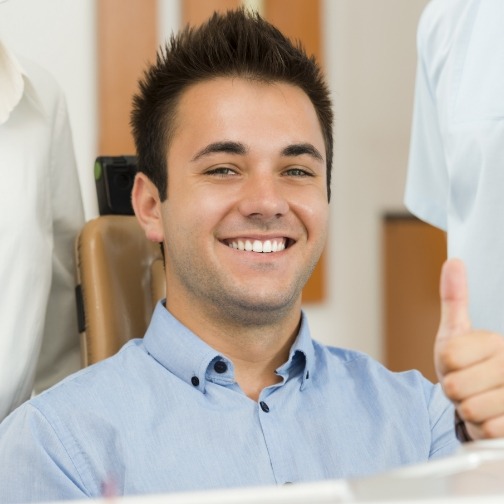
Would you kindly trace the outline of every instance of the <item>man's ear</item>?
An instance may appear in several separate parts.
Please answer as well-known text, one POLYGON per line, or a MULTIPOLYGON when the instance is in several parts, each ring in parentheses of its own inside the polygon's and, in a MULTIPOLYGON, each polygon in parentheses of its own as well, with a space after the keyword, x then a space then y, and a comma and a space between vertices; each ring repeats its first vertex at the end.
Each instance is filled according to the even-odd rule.
POLYGON ((162 222, 161 203, 158 190, 151 180, 143 173, 140 172, 136 174, 132 191, 132 203, 136 216, 148 239, 154 242, 163 242, 164 235, 162 222))

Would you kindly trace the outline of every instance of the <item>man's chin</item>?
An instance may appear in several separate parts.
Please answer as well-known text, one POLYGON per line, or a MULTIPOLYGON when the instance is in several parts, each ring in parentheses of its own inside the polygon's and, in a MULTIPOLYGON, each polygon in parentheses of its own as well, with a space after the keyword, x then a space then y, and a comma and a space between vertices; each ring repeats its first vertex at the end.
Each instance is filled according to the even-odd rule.
POLYGON ((282 296, 276 295, 272 296, 258 295, 237 298, 231 299, 229 295, 227 302, 221 306, 221 316, 241 326, 246 326, 269 325, 279 322, 287 316, 291 315, 293 311, 299 311, 301 294, 286 296, 284 291, 282 296))

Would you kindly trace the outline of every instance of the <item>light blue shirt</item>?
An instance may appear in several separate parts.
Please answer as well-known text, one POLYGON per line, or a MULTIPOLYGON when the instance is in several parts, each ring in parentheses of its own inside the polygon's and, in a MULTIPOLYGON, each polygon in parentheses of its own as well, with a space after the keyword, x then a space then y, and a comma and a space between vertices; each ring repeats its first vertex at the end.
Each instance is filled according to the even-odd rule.
POLYGON ((283 382, 263 389, 258 402, 246 397, 235 381, 232 363, 210 347, 177 321, 162 305, 158 304, 144 339, 131 340, 116 356, 79 372, 20 407, 0 425, 0 502, 5 503, 95 497, 101 496, 104 484, 110 483, 122 495, 285 483, 361 476, 449 454, 457 448, 453 425, 453 408, 439 389, 416 372, 392 373, 370 358, 357 352, 324 346, 312 340, 304 317, 288 361, 276 371, 283 382))

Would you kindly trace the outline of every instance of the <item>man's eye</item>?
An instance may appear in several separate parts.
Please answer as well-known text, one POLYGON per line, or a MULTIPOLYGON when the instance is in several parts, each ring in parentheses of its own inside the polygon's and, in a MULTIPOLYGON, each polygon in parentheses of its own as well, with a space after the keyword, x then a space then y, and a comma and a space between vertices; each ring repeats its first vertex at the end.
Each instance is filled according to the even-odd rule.
POLYGON ((295 177, 312 177, 313 175, 312 173, 304 169, 298 168, 290 168, 284 172, 285 175, 295 177))
POLYGON ((218 167, 209 170, 205 172, 208 175, 225 176, 229 176, 236 175, 236 171, 231 168, 225 167, 218 167))

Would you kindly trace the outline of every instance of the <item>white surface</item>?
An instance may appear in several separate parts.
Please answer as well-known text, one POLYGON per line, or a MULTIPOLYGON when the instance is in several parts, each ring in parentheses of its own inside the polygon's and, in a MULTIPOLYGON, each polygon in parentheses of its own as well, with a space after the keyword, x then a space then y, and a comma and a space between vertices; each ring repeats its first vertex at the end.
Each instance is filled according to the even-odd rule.
POLYGON ((499 494, 502 503, 504 496, 504 440, 469 443, 463 446, 458 453, 453 456, 422 464, 414 465, 396 470, 377 477, 368 478, 361 480, 350 481, 349 486, 357 502, 367 502, 367 500, 393 500, 448 498, 462 498, 477 497, 479 502, 484 497, 493 497, 499 494))
MULTIPOLYGON (((414 465, 373 477, 359 480, 340 480, 269 487, 248 488, 171 494, 102 499, 94 502, 124 504, 308 504, 369 503, 414 504, 502 504, 504 498, 504 440, 471 443, 464 445, 456 455, 428 463, 414 465)), ((89 503, 89 501, 71 501, 72 504, 89 503)))

